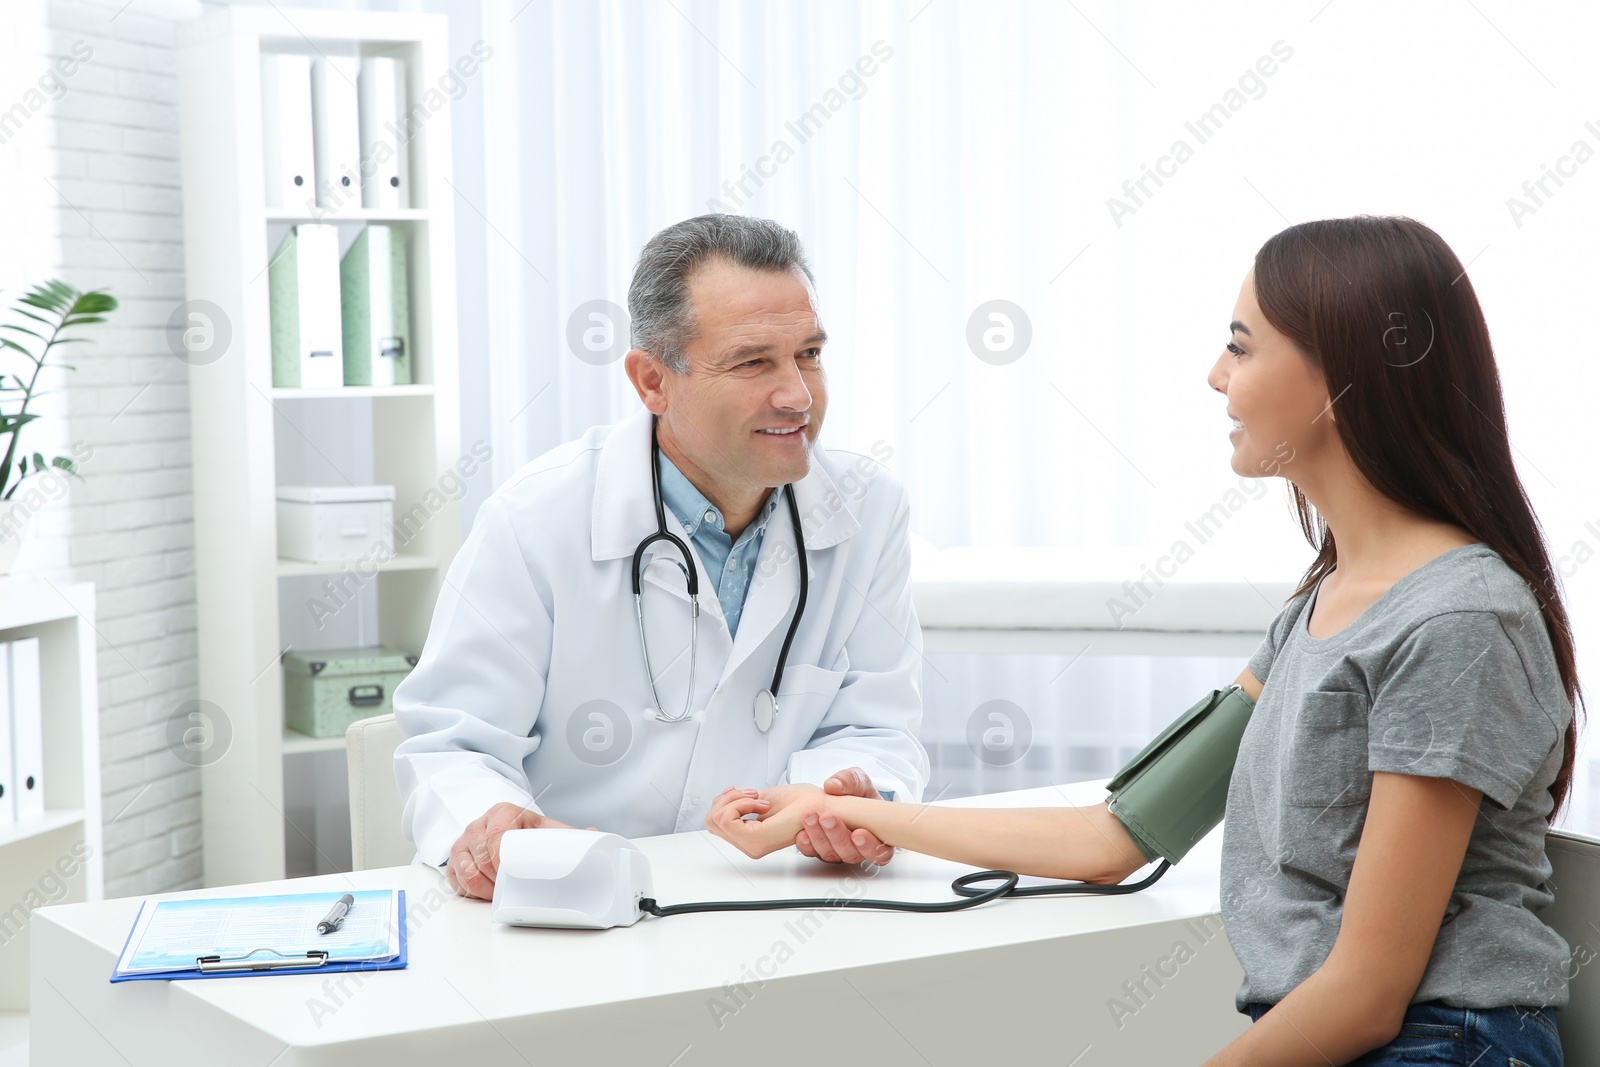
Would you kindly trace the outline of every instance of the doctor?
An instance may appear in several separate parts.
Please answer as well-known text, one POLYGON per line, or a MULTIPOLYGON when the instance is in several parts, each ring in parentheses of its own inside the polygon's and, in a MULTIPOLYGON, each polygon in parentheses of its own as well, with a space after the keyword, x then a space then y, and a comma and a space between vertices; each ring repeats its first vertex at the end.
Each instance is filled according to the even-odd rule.
MULTIPOLYGON (((910 597, 907 493, 873 459, 817 446, 827 406, 822 330, 809 266, 795 234, 768 220, 716 214, 675 223, 645 244, 628 293, 633 345, 624 365, 645 409, 618 425, 599 428, 527 464, 484 504, 444 583, 420 660, 393 696, 403 740, 395 755, 404 829, 424 863, 444 865, 458 893, 492 897, 500 837, 508 829, 578 825, 634 837, 700 829, 716 795, 730 788, 808 782, 832 793, 919 800, 929 765, 917 739, 921 637, 910 597)), ((834 862, 887 862, 893 851, 870 834, 837 826, 795 839, 804 854, 834 862)))

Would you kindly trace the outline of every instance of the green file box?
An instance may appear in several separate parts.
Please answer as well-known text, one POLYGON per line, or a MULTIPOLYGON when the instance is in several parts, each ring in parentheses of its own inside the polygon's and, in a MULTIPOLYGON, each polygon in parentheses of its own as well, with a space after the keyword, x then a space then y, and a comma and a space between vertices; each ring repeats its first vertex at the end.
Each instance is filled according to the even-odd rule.
POLYGON ((268 265, 268 279, 273 386, 280 388, 338 388, 344 384, 340 308, 333 292, 339 281, 338 230, 330 224, 301 224, 291 228, 268 265))
POLYGON ((352 722, 392 712, 392 691, 416 663, 416 657, 384 646, 338 650, 292 652, 284 657, 285 685, 285 721, 290 728, 314 738, 342 736, 352 722))
POLYGON ((371 223, 363 229, 340 264, 341 319, 343 327, 343 383, 349 387, 411 384, 411 345, 405 232, 401 227, 371 223))

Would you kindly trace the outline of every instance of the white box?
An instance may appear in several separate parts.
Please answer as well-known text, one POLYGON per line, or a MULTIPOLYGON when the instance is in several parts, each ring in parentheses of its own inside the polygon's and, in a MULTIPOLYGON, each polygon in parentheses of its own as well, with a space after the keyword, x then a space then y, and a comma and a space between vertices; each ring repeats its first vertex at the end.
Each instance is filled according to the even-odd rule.
POLYGON ((393 554, 392 514, 395 491, 392 485, 330 487, 278 485, 277 492, 278 557, 317 563, 378 561, 393 554))

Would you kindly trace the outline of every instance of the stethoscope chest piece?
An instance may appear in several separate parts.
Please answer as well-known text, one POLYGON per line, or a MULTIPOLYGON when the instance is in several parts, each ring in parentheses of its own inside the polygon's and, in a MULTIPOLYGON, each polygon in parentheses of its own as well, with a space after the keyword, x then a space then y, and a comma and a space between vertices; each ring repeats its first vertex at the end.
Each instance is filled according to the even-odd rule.
POLYGON ((762 733, 769 732, 774 722, 778 710, 776 698, 770 690, 763 690, 758 692, 755 698, 753 711, 755 724, 762 733))

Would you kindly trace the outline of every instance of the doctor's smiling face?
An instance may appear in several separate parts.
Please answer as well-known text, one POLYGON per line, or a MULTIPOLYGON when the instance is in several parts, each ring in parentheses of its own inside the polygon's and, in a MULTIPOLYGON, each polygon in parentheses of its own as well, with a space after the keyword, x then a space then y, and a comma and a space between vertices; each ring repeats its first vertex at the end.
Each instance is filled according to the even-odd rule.
POLYGON ((828 402, 821 350, 827 338, 816 311, 814 289, 799 271, 752 269, 715 256, 704 261, 688 279, 692 326, 680 349, 687 362, 680 372, 640 348, 627 353, 627 371, 647 408, 659 417, 658 432, 662 450, 696 487, 723 511, 729 534, 735 536, 752 518, 772 488, 802 479, 809 472, 810 450, 820 431, 828 402))
POLYGON ((1245 276, 1230 323, 1230 339, 1208 375, 1208 384, 1227 398, 1226 414, 1233 420, 1231 467, 1238 474, 1249 478, 1281 474, 1293 478, 1289 468, 1300 470, 1317 463, 1333 449, 1342 453, 1324 375, 1292 340, 1269 323, 1257 303, 1253 271, 1245 276))

